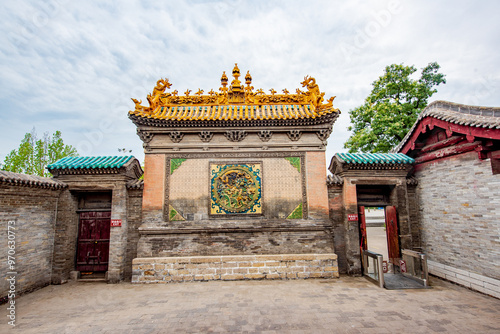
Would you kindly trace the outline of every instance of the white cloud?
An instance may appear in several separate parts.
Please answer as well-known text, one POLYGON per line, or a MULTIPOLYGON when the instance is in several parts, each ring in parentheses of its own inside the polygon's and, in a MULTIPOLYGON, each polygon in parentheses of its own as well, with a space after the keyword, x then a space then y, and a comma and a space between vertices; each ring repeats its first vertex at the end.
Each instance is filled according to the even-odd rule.
POLYGON ((117 154, 117 148, 128 147, 141 161, 143 157, 141 142, 135 134, 135 127, 127 117, 127 111, 134 106, 129 97, 144 100, 159 77, 168 77, 178 91, 219 88, 222 71, 230 72, 235 61, 243 72, 250 70, 255 88, 295 90, 305 75, 315 76, 320 87, 328 97, 336 95, 335 105, 343 111, 328 142, 327 159, 342 149, 343 143, 348 138, 349 110, 361 104, 370 91, 372 82, 381 74, 386 65, 403 62, 421 68, 431 61, 438 61, 448 81, 432 99, 443 99, 461 103, 500 106, 500 97, 497 93, 500 81, 498 50, 500 24, 494 15, 498 12, 499 4, 493 1, 482 2, 480 6, 466 1, 451 1, 439 3, 428 1, 382 1, 374 2, 350 1, 220 1, 122 2, 104 3, 95 1, 79 2, 52 0, 47 5, 34 1, 6 2, 0 14, 0 66, 2 143, 0 147, 0 159, 17 146, 24 133, 36 126, 38 132, 61 130, 66 143, 77 146, 90 142, 93 133, 109 119, 112 124, 88 153, 95 155, 117 154))

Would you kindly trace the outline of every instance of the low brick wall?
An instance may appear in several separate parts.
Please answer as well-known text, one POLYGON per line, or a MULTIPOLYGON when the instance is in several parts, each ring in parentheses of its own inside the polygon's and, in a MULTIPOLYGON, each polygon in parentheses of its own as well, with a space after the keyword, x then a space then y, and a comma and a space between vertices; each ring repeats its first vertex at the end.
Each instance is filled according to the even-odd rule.
POLYGON ((482 275, 443 264, 429 260, 427 261, 429 273, 436 276, 446 279, 469 288, 495 297, 500 299, 500 280, 495 279, 482 275))
POLYGON ((339 277, 337 259, 337 254, 285 254, 281 255, 251 255, 229 256, 201 256, 185 257, 137 258, 133 260, 132 283, 161 283, 191 281, 226 280, 280 279, 334 278, 339 277))

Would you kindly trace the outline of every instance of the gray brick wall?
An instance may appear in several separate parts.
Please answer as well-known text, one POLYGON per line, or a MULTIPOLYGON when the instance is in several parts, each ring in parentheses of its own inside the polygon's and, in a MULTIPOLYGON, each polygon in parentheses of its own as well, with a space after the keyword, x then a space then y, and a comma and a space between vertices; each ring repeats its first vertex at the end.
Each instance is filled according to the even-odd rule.
POLYGON ((128 211, 127 221, 128 225, 127 227, 128 231, 127 241, 126 256, 123 276, 125 281, 130 281, 132 274, 132 260, 137 257, 137 246, 139 238, 139 234, 138 229, 142 222, 142 189, 137 190, 128 190, 128 203, 127 207, 128 211))
POLYGON ((77 212, 78 206, 78 200, 76 196, 66 189, 61 194, 58 206, 57 215, 57 219, 55 229, 55 234, 53 260, 52 280, 52 284, 59 284, 69 278, 69 274, 75 267, 75 259, 78 230, 78 216, 77 212))
POLYGON ((346 257, 346 248, 345 235, 344 216, 342 192, 342 185, 328 185, 329 209, 330 219, 332 223, 333 227, 333 237, 335 253, 338 255, 339 272, 345 274, 348 270, 348 265, 346 257))
POLYGON ((7 228, 8 221, 15 221, 15 272, 17 272, 16 289, 17 293, 29 291, 50 284, 54 238, 55 212, 60 190, 53 190, 10 185, 0 185, 0 246, 0 272, 2 276, 0 282, 0 298, 6 297, 8 290, 8 283, 5 279, 6 273, 11 271, 7 266, 8 235, 7 228))
POLYGON ((420 165, 416 174, 418 181, 417 194, 420 201, 420 216, 422 244, 424 251, 429 255, 429 260, 496 279, 500 279, 500 175, 492 175, 490 160, 479 160, 476 151, 438 161, 420 165))

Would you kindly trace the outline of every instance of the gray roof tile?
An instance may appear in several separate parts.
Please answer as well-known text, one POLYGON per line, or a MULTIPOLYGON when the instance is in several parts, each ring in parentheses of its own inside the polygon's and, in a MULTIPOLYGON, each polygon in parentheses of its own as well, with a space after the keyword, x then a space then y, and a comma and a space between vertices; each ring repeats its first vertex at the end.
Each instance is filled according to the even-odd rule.
POLYGON ((0 182, 5 184, 23 186, 41 188, 62 189, 68 186, 64 183, 50 178, 37 176, 24 174, 5 171, 0 171, 0 182))

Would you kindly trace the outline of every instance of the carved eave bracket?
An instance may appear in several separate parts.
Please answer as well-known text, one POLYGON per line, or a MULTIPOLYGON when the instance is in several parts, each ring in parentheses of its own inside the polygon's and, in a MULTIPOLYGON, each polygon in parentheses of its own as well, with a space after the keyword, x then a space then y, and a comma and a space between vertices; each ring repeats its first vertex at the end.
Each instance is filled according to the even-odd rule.
POLYGON ((318 137, 321 141, 326 141, 329 137, 332 132, 332 127, 328 128, 330 129, 322 129, 316 132, 316 133, 318 137))
POLYGON ((150 142, 153 138, 154 134, 148 131, 140 130, 142 129, 137 129, 137 134, 142 141, 146 144, 150 142))
POLYGON ((287 132, 287 134, 290 140, 294 141, 298 141, 301 137, 302 136, 302 132, 299 130, 291 130, 287 132))
POLYGON ((258 136, 262 141, 266 142, 270 140, 272 136, 273 133, 271 131, 267 130, 260 130, 262 131, 258 132, 258 136))
POLYGON ((247 136, 247 132, 243 130, 229 130, 231 131, 226 131, 224 134, 227 139, 233 142, 237 142, 241 141, 247 136))
POLYGON ((169 133, 170 139, 171 137, 172 142, 177 143, 178 143, 183 140, 184 135, 185 134, 178 131, 173 131, 169 133))
POLYGON ((210 142, 212 139, 214 134, 212 133, 214 132, 206 131, 201 131, 199 134, 200 139, 204 142, 210 142))

